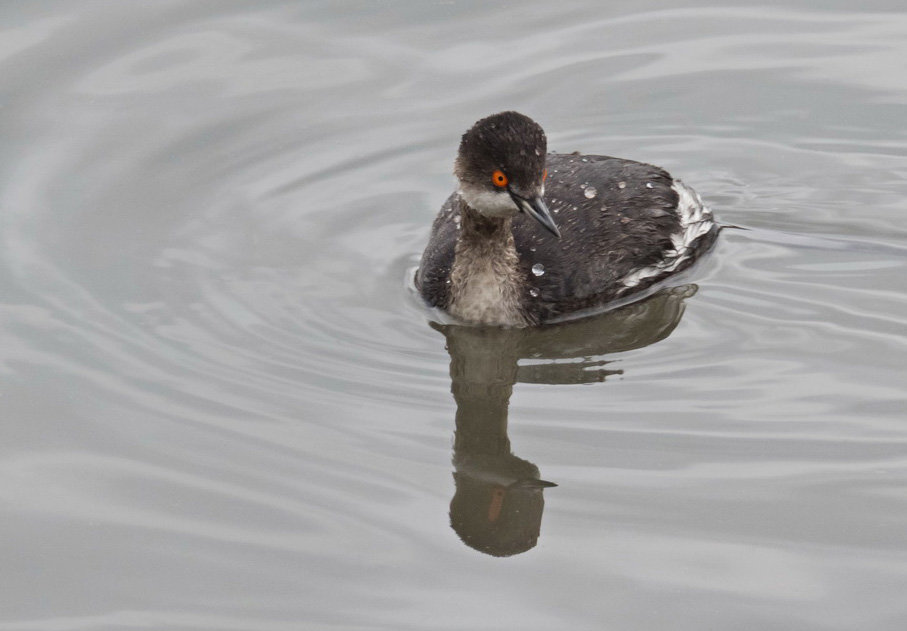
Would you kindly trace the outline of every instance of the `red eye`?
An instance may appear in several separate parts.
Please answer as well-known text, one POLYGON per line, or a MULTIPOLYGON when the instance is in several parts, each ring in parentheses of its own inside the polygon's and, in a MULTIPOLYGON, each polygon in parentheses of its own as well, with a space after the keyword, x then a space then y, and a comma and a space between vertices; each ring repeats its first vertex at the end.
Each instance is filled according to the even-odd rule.
POLYGON ((500 170, 495 170, 492 175, 492 181, 494 185, 500 188, 505 187, 508 183, 508 179, 506 175, 500 170))

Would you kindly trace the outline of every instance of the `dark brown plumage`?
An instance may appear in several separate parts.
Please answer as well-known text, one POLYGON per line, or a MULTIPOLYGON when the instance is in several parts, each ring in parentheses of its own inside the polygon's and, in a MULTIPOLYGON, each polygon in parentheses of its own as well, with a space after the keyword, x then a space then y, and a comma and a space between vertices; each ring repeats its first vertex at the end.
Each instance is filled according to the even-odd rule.
MULTIPOLYGON (((541 128, 525 116, 508 112, 481 120, 463 138, 455 169, 462 188, 447 199, 432 227, 432 233, 416 276, 417 288, 430 305, 457 313, 456 300, 475 299, 466 289, 450 282, 454 270, 481 265, 481 256, 463 247, 464 240, 501 239, 512 233, 517 262, 499 273, 503 296, 518 293, 517 317, 496 315, 472 320, 479 324, 534 325, 637 294, 692 265, 714 242, 719 228, 694 191, 674 179, 663 169, 647 164, 605 156, 569 154, 544 154, 545 138, 541 128), (488 175, 497 168, 504 171, 523 196, 540 186, 540 175, 547 167, 548 177, 544 187, 544 200, 562 237, 556 238, 515 205, 508 217, 470 207, 464 199, 463 187, 472 187, 473 198, 483 200, 494 193, 488 175), (482 237, 481 230, 497 236, 482 237), (476 196, 474 189, 481 186, 485 188, 476 196), (542 156, 534 155, 541 146, 542 156)), ((454 279, 477 277, 459 273, 454 279)))

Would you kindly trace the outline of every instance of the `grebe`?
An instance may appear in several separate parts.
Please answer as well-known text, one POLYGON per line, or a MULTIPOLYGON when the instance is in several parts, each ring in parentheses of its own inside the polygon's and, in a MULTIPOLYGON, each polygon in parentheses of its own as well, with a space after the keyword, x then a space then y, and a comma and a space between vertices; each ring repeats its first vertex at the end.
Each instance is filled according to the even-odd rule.
POLYGON ((521 113, 509 111, 482 118, 462 136, 454 171, 460 186, 446 201, 436 219, 414 281, 425 301, 466 323, 482 325, 533 326, 632 296, 689 267, 712 246, 720 228, 696 192, 657 166, 613 157, 575 154, 547 154, 546 134, 536 122, 521 113))

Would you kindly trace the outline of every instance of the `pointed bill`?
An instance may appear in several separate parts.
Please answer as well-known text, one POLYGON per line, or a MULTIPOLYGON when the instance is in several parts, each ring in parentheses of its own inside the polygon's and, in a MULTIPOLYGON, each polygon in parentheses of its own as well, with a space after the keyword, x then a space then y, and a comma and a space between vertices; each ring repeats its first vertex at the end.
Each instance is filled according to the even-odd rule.
POLYGON ((546 229, 559 239, 561 235, 544 201, 539 195, 528 199, 514 193, 511 189, 510 194, 517 206, 541 224, 546 229))

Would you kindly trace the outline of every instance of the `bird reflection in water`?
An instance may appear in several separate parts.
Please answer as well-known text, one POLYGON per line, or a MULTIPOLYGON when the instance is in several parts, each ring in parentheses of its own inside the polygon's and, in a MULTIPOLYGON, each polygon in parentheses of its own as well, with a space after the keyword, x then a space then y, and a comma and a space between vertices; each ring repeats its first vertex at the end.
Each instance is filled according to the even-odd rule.
POLYGON ((607 360, 589 358, 641 348, 665 339, 678 324, 683 313, 685 299, 697 292, 694 284, 664 290, 648 298, 599 315, 564 323, 535 328, 512 329, 432 324, 433 328, 444 334, 451 359, 450 370, 453 395, 457 406, 453 462, 456 491, 450 505, 451 526, 466 545, 487 554, 502 557, 522 553, 534 547, 538 541, 544 504, 543 490, 557 484, 542 480, 537 465, 513 455, 507 431, 509 401, 515 383, 577 384, 599 382, 622 371, 609 369, 607 360), (518 364, 520 360, 542 361, 547 363, 518 364))

